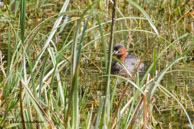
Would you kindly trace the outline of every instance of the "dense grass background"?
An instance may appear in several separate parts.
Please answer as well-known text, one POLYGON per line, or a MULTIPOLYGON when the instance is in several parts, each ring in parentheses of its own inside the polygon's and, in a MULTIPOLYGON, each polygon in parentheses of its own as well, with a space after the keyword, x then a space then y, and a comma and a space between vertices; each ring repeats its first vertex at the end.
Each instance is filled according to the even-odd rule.
POLYGON ((0 5, 0 117, 0 128, 85 128, 89 129, 94 128, 129 128, 194 128, 193 124, 194 116, 194 87, 194 65, 193 61, 194 57, 194 9, 192 0, 146 0, 142 1, 138 0, 120 0, 116 2, 114 29, 111 31, 113 7, 114 7, 113 1, 105 0, 92 1, 90 0, 68 0, 64 1, 56 0, 28 0, 30 1, 22 0, 18 1, 14 0, 4 1, 0 5), (146 65, 146 72, 144 76, 132 75, 132 77, 126 77, 118 75, 110 75, 109 69, 110 67, 112 44, 123 42, 129 53, 139 56, 146 65))

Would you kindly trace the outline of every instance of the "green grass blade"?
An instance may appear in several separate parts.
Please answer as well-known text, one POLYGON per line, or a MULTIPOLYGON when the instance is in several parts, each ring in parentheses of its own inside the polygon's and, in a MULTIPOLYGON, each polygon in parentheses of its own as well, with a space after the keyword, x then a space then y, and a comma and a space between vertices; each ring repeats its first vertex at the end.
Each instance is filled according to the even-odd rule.
POLYGON ((101 37, 101 38, 103 49, 105 60, 105 66, 107 69, 108 60, 106 52, 106 45, 104 39, 104 35, 102 29, 101 23, 98 15, 96 15, 96 18, 98 22, 99 30, 101 37))
POLYGON ((156 28, 148 14, 145 12, 143 8, 138 5, 138 4, 131 0, 128 0, 128 2, 134 6, 139 10, 142 12, 142 13, 146 18, 155 32, 157 35, 158 37, 159 35, 157 28, 156 28))
POLYGON ((158 86, 162 89, 174 99, 175 99, 180 106, 182 108, 186 115, 190 125, 191 129, 194 129, 191 119, 185 108, 182 104, 176 97, 177 96, 175 96, 170 92, 168 91, 170 90, 168 90, 164 87, 162 85, 158 84, 158 86))
MULTIPOLYGON (((60 15, 55 22, 51 32, 46 42, 45 43, 43 48, 38 58, 35 63, 34 67, 32 71, 34 71, 36 68, 43 54, 49 45, 52 39, 56 32, 58 27, 62 20, 63 16, 64 15, 60 15)), ((63 5, 63 6, 60 11, 60 13, 62 13, 66 11, 68 5, 70 0, 66 0, 63 5)))

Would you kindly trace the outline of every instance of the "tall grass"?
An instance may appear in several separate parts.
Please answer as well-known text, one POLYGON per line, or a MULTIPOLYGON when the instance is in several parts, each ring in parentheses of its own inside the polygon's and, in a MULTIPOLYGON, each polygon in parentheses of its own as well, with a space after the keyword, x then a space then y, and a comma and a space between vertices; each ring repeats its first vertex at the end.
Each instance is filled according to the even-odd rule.
MULTIPOLYGON (((169 127, 162 118, 158 118, 155 113, 162 104, 154 101, 163 102, 157 96, 163 95, 164 98, 171 97, 167 106, 171 107, 170 103, 174 103, 171 113, 174 109, 183 111, 189 127, 193 129, 192 117, 188 110, 192 110, 194 106, 189 107, 180 99, 183 95, 180 96, 166 86, 165 79, 167 75, 177 71, 182 72, 181 70, 172 70, 181 64, 186 66, 188 61, 192 61, 192 56, 193 35, 192 28, 193 24, 189 21, 192 17, 191 4, 187 1, 152 1, 148 5, 148 1, 134 1, 130 0, 114 1, 101 0, 93 1, 72 1, 66 0, 65 2, 55 1, 52 4, 47 1, 30 1, 22 0, 6 2, 0 11, 1 33, 3 43, 0 43, 0 113, 0 128, 68 128, 66 129, 91 128, 119 128, 127 129, 134 128, 157 128, 161 126, 169 127), (129 51, 141 56, 141 62, 148 62, 145 73, 143 77, 139 77, 138 73, 131 75, 127 77, 119 75, 111 75, 110 70, 112 58, 117 59, 112 56, 113 45, 123 40, 129 51), (178 21, 172 24, 171 21, 178 21), (182 19, 183 25, 181 26, 181 21, 182 19), (35 5, 33 9, 31 5, 35 5), (168 10, 164 9, 168 6, 168 10)), ((190 95, 186 95, 187 101, 192 102, 190 95)), ((184 70, 188 73, 193 73, 192 71, 184 70)), ((182 80, 185 84, 189 81, 182 80)))

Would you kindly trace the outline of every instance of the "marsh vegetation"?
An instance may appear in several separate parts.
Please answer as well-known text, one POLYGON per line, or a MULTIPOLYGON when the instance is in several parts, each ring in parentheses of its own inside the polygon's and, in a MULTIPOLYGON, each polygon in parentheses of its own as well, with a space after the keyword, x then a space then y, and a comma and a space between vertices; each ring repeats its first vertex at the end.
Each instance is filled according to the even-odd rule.
POLYGON ((57 128, 76 129, 80 128, 85 129, 99 129, 103 128, 108 129, 157 128, 175 128, 179 129, 194 128, 194 20, 194 5, 192 0, 118 0, 114 3, 115 0, 67 0, 63 1, 59 0, 3 0, 0 4, 0 117, 0 128, 57 128), (141 62, 145 62, 145 74, 141 77, 137 73, 132 75, 124 76, 117 74, 110 74, 110 62, 117 57, 112 56, 113 45, 121 42, 124 44, 129 54, 133 54, 140 58, 141 62))

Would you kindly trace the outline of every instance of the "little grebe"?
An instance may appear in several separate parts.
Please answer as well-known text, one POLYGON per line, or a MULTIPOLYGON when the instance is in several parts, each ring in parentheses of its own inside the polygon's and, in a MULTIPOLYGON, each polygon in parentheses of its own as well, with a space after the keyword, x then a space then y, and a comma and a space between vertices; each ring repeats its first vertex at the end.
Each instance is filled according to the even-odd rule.
MULTIPOLYGON (((134 55, 126 55, 126 47, 125 49, 124 45, 120 44, 116 44, 113 49, 113 55, 115 55, 125 66, 132 75, 135 71, 136 66, 137 68, 138 62, 141 60, 139 59, 134 55)), ((120 63, 115 60, 113 60, 111 66, 111 73, 114 74, 120 73, 122 74, 126 74, 127 72, 120 63)), ((141 76, 144 72, 144 63, 141 63, 138 68, 137 71, 141 76)))

